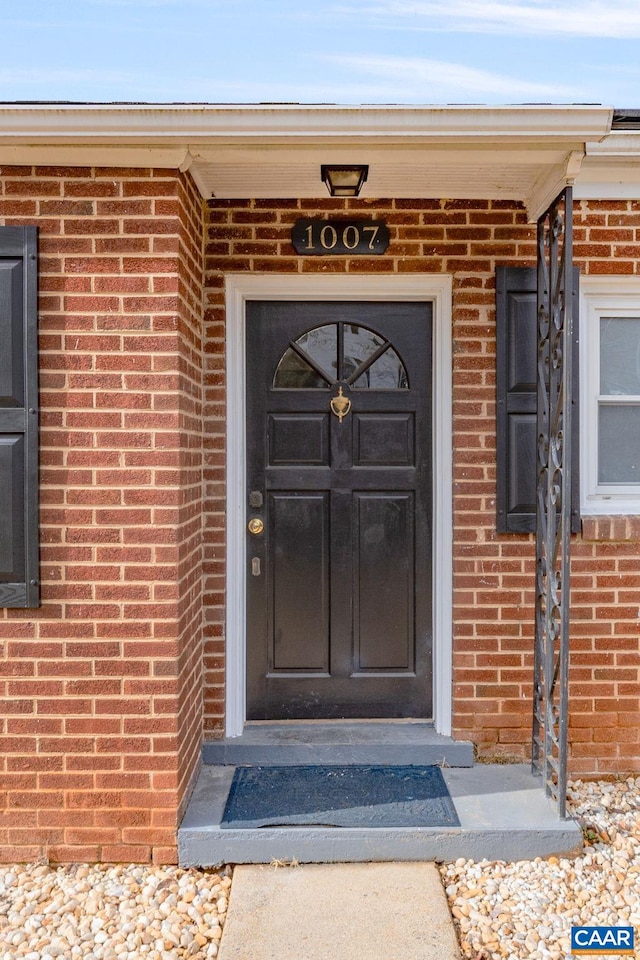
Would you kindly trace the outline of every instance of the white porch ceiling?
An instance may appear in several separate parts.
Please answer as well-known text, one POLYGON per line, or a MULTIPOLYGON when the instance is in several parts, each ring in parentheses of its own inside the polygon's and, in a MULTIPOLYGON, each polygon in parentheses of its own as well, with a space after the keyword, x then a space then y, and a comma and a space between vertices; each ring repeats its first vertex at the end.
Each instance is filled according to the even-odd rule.
POLYGON ((384 198, 519 199, 528 205, 537 200, 536 194, 552 172, 555 179, 563 177, 576 146, 574 142, 555 144, 549 148, 529 148, 502 144, 498 147, 463 144, 440 147, 427 144, 401 145, 382 145, 371 141, 352 146, 315 144, 307 146, 280 145, 267 147, 223 145, 203 152, 191 149, 193 159, 190 169, 204 197, 233 198, 327 198, 326 188, 319 177, 322 163, 369 164, 369 175, 360 195, 362 199, 384 198))

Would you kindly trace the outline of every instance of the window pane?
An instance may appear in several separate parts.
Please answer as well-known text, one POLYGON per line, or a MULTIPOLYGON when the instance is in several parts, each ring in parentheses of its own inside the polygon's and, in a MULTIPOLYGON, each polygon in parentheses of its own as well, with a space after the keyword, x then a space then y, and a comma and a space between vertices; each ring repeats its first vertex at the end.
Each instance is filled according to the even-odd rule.
POLYGON ((599 483, 640 484, 640 406, 628 404, 602 404, 599 409, 598 478, 599 483))
POLYGON ((604 317, 600 319, 600 393, 606 395, 640 395, 640 318, 626 318, 604 317))
POLYGON ((310 388, 314 389, 328 387, 327 382, 304 360, 290 347, 284 355, 279 364, 274 377, 274 387, 291 389, 310 388))
POLYGON ((307 353, 326 374, 328 382, 334 382, 337 378, 337 324, 331 324, 318 327, 304 334, 295 341, 298 346, 307 353))
POLYGON ((405 368, 394 349, 389 348, 356 380, 353 386, 360 389, 408 389, 408 381, 405 368))
POLYGON ((362 371, 352 386, 359 389, 408 389, 408 379, 405 367, 398 355, 383 336, 358 325, 343 322, 342 324, 327 324, 306 332, 295 340, 295 347, 289 347, 278 364, 274 378, 274 387, 291 389, 302 388, 321 389, 336 383, 338 376, 338 328, 342 327, 342 362, 341 379, 348 381, 358 371, 362 371))
POLYGON ((367 358, 386 342, 384 338, 370 330, 356 325, 345 324, 343 333, 344 337, 343 356, 343 378, 348 379, 367 358))

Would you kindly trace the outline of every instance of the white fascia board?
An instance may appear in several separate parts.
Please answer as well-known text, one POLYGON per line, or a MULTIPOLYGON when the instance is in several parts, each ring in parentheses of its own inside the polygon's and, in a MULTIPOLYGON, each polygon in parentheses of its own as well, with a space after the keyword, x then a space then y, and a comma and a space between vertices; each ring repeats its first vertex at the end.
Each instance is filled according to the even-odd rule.
POLYGON ((574 188, 574 200, 640 200, 640 171, 635 181, 622 180, 614 181, 610 179, 600 181, 592 180, 579 181, 574 188))
POLYGON ((0 132, 0 165, 40 165, 77 167, 81 166, 98 167, 151 167, 165 169, 188 169, 193 160, 189 150, 180 144, 158 145, 142 144, 116 145, 112 144, 80 143, 72 145, 50 144, 20 144, 3 142, 0 132))
POLYGON ((585 147, 587 157, 608 158, 640 158, 640 131, 623 131, 610 134, 603 139, 596 142, 587 142, 585 147))
POLYGON ((635 183, 625 183, 619 182, 613 183, 609 180, 605 183, 596 181, 592 183, 582 183, 577 185, 573 193, 573 200, 640 200, 640 179, 635 183))
POLYGON ((640 199, 640 158, 635 162, 631 163, 602 165, 585 167, 576 181, 574 192, 575 200, 640 199))
POLYGON ((603 144, 604 150, 594 150, 593 145, 589 144, 587 155, 576 181, 574 193, 575 198, 580 200, 601 199, 640 199, 640 133, 622 138, 614 135, 603 144))
POLYGON ((417 138, 463 140, 482 138, 504 140, 559 139, 598 140, 610 132, 613 108, 589 105, 488 107, 448 106, 396 106, 204 105, 6 104, 0 106, 0 141, 97 142, 107 143, 180 141, 190 143, 208 139, 305 138, 378 137, 402 140, 417 138))

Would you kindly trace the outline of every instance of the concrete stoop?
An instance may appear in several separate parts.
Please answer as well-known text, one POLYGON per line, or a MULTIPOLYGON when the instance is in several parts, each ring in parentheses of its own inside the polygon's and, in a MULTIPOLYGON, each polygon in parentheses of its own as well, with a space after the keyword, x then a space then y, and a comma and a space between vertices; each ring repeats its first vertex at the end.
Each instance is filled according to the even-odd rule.
MULTIPOLYGON (((181 866, 215 866, 222 863, 251 864, 282 862, 315 863, 343 863, 391 861, 450 861, 461 857, 479 860, 518 860, 558 854, 573 855, 581 849, 581 831, 576 821, 560 819, 551 801, 545 796, 539 779, 532 777, 529 765, 502 765, 480 764, 470 768, 443 768, 442 772, 460 820, 460 827, 287 827, 248 829, 222 829, 221 822, 235 766, 204 764, 179 832, 179 856, 181 866)), ((401 759, 396 755, 396 763, 408 763, 403 754, 401 759)))

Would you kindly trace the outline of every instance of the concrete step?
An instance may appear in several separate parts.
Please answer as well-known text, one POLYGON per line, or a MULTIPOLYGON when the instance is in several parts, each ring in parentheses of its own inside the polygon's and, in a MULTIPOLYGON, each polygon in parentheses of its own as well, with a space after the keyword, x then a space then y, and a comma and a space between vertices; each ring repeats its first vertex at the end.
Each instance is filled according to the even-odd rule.
POLYGON ((431 723, 423 721, 290 722, 246 723, 241 737, 206 742, 202 745, 204 764, 227 765, 350 764, 433 765, 453 767, 471 767, 473 763, 473 746, 470 742, 454 740, 436 733, 431 723))
POLYGON ((529 765, 479 764, 472 768, 443 768, 443 773, 460 821, 460 827, 265 827, 257 829, 222 829, 221 823, 234 771, 234 766, 203 766, 179 832, 179 856, 181 866, 215 866, 225 863, 269 863, 276 860, 321 863, 382 861, 450 861, 462 857, 478 860, 521 860, 554 854, 573 855, 581 849, 583 834, 574 820, 561 820, 552 802, 545 796, 540 779, 532 777, 529 765))

